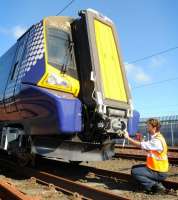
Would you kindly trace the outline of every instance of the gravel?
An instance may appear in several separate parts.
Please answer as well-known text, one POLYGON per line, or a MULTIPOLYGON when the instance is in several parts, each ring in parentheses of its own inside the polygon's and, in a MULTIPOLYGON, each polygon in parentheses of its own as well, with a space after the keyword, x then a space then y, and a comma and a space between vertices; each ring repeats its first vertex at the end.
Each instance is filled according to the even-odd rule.
MULTIPOLYGON (((178 194, 178 190, 174 192, 177 193, 177 194, 173 195, 150 195, 143 193, 143 191, 138 189, 140 188, 138 186, 136 187, 131 184, 133 183, 126 183, 118 182, 118 186, 114 188, 110 187, 108 187, 108 183, 106 181, 106 183, 103 187, 103 182, 99 187, 106 190, 109 190, 114 193, 117 194, 127 197, 134 200, 156 200, 165 199, 174 200, 178 200, 178 194)), ((91 162, 85 163, 87 162, 80 163, 83 165, 109 170, 119 172, 125 173, 129 173, 130 174, 131 167, 134 165, 138 164, 142 164, 144 163, 143 161, 139 161, 123 159, 114 159, 112 160, 105 161, 99 162, 91 162)), ((178 166, 174 166, 170 165, 169 174, 169 178, 167 178, 167 180, 174 181, 178 182, 178 166)), ((89 182, 88 180, 88 184, 90 184, 89 182)))
MULTIPOLYGON (((178 190, 177 192, 177 196, 169 195, 148 195, 144 193, 137 187, 131 183, 124 182, 119 180, 101 177, 97 177, 91 173, 82 178, 78 178, 77 182, 94 187, 106 191, 129 198, 133 200, 156 200, 165 199, 174 200, 178 200, 178 190)), ((1 169, 0 174, 0 179, 4 179, 8 178, 8 180, 14 184, 17 188, 26 194, 32 197, 40 197, 40 200, 65 200, 74 199, 74 197, 68 196, 56 190, 52 187, 48 187, 37 183, 32 179, 22 179, 8 175, 10 174, 4 173, 1 169)), ((123 159, 114 159, 106 161, 98 162, 90 162, 86 163, 86 161, 80 164, 83 165, 105 169, 126 173, 130 173, 130 170, 133 165, 144 163, 143 161, 139 161, 123 159)), ((170 166, 169 175, 170 175, 167 180, 175 181, 178 182, 178 166, 170 166)))

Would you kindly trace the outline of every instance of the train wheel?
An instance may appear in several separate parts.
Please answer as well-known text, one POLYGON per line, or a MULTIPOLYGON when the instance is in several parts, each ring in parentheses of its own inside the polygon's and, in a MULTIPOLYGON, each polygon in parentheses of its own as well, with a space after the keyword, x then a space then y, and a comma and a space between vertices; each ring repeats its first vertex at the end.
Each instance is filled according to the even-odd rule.
POLYGON ((35 164, 35 157, 32 153, 31 155, 31 148, 32 140, 30 136, 25 136, 23 135, 20 139, 19 141, 20 147, 16 153, 16 155, 17 161, 20 166, 25 166, 30 165, 30 164, 34 166, 35 164))
POLYGON ((29 165, 31 162, 32 164, 32 157, 29 153, 23 152, 18 152, 18 154, 16 156, 17 163, 22 167, 29 165))

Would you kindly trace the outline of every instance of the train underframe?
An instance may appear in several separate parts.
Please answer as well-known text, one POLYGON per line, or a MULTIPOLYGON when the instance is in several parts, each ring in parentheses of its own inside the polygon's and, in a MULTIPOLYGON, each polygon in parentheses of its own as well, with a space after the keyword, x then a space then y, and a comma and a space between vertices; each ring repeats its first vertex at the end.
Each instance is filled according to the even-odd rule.
POLYGON ((106 132, 101 134, 101 130, 95 130, 95 133, 90 132, 86 132, 78 133, 67 135, 56 135, 58 134, 50 135, 27 135, 21 125, 13 124, 6 124, 6 126, 1 126, 0 148, 6 151, 15 158, 16 158, 19 164, 24 166, 30 163, 34 163, 35 157, 37 155, 51 159, 64 161, 68 162, 91 161, 107 160, 111 158, 114 154, 114 143, 115 145, 114 139, 120 136, 113 134, 108 135, 106 132))
MULTIPOLYGON (((14 120, 1 122, 0 125, 0 148, 7 151, 10 154, 17 158, 18 162, 22 165, 25 165, 30 162, 33 162, 35 155, 39 155, 51 159, 66 161, 98 161, 110 159, 114 154, 114 144, 116 139, 122 136, 123 132, 127 127, 127 110, 121 110, 109 107, 106 108, 107 112, 105 114, 97 112, 96 105, 92 106, 87 106, 83 103, 81 107, 77 108, 77 112, 72 116, 72 120, 69 119, 68 115, 58 115, 58 104, 55 102, 62 102, 60 97, 60 101, 51 97, 49 101, 43 99, 47 99, 48 95, 40 90, 40 94, 33 93, 39 98, 34 100, 29 98, 21 100, 18 106, 22 104, 26 106, 23 110, 27 112, 31 109, 36 114, 32 118, 22 119, 15 121, 14 120), (56 119, 65 119, 65 128, 71 124, 75 123, 76 116, 81 116, 81 122, 80 120, 81 131, 65 132, 60 131, 60 120, 59 123, 56 119), (45 109, 51 108, 51 112, 45 109), (28 104, 29 100, 33 103, 28 104), (47 112, 41 112, 44 110, 47 112)), ((73 101, 67 101, 68 108, 70 102, 73 106, 73 101)), ((69 108, 67 112, 71 112, 69 108)), ((66 114, 67 110, 64 109, 66 114)))

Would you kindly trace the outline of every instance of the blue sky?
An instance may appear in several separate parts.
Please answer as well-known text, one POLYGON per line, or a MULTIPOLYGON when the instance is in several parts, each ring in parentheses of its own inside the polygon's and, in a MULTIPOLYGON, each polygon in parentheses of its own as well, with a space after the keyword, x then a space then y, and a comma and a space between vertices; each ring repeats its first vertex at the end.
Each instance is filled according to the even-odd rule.
MULTIPOLYGON (((178 46, 178 0, 75 0, 72 5, 65 10, 61 15, 77 16, 77 12, 81 9, 92 8, 97 10, 112 19, 116 26, 118 33, 120 42, 120 46, 122 54, 122 59, 126 67, 128 80, 131 87, 131 92, 135 109, 139 111, 142 117, 173 115, 178 114, 178 48, 163 54, 158 55, 135 63, 132 62, 148 56, 178 46)), ((15 0, 1 0, 0 25, 0 55, 2 55, 16 40, 27 28, 39 21, 46 16, 55 15, 71 1, 67 0, 15 0)))

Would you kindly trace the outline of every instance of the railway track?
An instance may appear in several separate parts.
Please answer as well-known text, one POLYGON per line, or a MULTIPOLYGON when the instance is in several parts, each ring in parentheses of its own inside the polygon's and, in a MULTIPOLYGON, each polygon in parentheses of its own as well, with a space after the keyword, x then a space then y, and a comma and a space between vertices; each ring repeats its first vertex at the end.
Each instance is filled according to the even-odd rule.
POLYGON ((0 179, 0 198, 4 200, 40 200, 40 198, 31 197, 25 194, 19 190, 9 181, 5 179, 0 179))
MULTIPOLYGON (((18 167, 18 171, 16 164, 12 163, 8 161, 1 162, 0 164, 7 165, 4 167, 14 170, 22 176, 22 175, 27 178, 32 179, 36 182, 51 187, 55 188, 55 190, 59 191, 67 195, 72 196, 74 199, 79 200, 84 199, 89 200, 93 199, 93 200, 97 199, 108 200, 123 199, 128 200, 133 198, 131 198, 116 194, 89 186, 84 183, 78 183, 79 178, 83 178, 82 174, 89 176, 89 179, 95 180, 99 178, 97 177, 111 179, 120 190, 127 190, 131 187, 130 191, 131 193, 135 186, 134 187, 133 181, 130 175, 128 174, 117 172, 85 166, 80 165, 78 166, 54 161, 44 160, 43 162, 39 161, 39 166, 37 166, 37 169, 27 168, 18 167), (78 177, 74 175, 80 175, 78 177)), ((164 181, 164 185, 169 189, 178 190, 178 183, 170 181, 164 181)))
MULTIPOLYGON (((117 144, 116 146, 115 144, 115 148, 120 148, 129 149, 133 150, 131 149, 141 149, 139 147, 131 145, 125 145, 123 148, 123 145, 121 145, 117 144)), ((178 147, 169 147, 168 150, 169 152, 173 152, 178 153, 178 147)))
POLYGON ((130 199, 123 196, 116 195, 110 192, 108 192, 101 190, 79 183, 76 182, 69 178, 62 176, 49 173, 45 171, 38 171, 40 170, 24 167, 18 167, 17 171, 17 166, 13 163, 5 160, 0 164, 4 167, 9 168, 14 171, 20 175, 30 179, 33 177, 33 181, 34 180, 38 183, 52 187, 58 191, 59 191, 70 196, 73 196, 74 199, 79 200, 96 200, 100 199, 105 200, 128 200, 130 199))
MULTIPOLYGON (((124 147, 120 145, 115 145, 115 157, 118 158, 132 159, 141 160, 145 160, 146 158, 146 153, 145 151, 140 149, 140 148, 133 146, 124 146, 124 147)), ((169 148, 168 153, 168 158, 170 163, 173 164, 178 164, 178 148, 169 148)))
MULTIPOLYGON (((80 170, 86 171, 86 170, 93 173, 95 175, 93 176, 107 177, 113 179, 122 181, 126 181, 130 183, 134 183, 132 178, 130 174, 129 174, 118 172, 102 169, 97 168, 93 167, 84 166, 80 166, 80 170)), ((176 190, 178 190, 178 182, 170 181, 163 181, 163 185, 164 184, 166 188, 176 190)))

